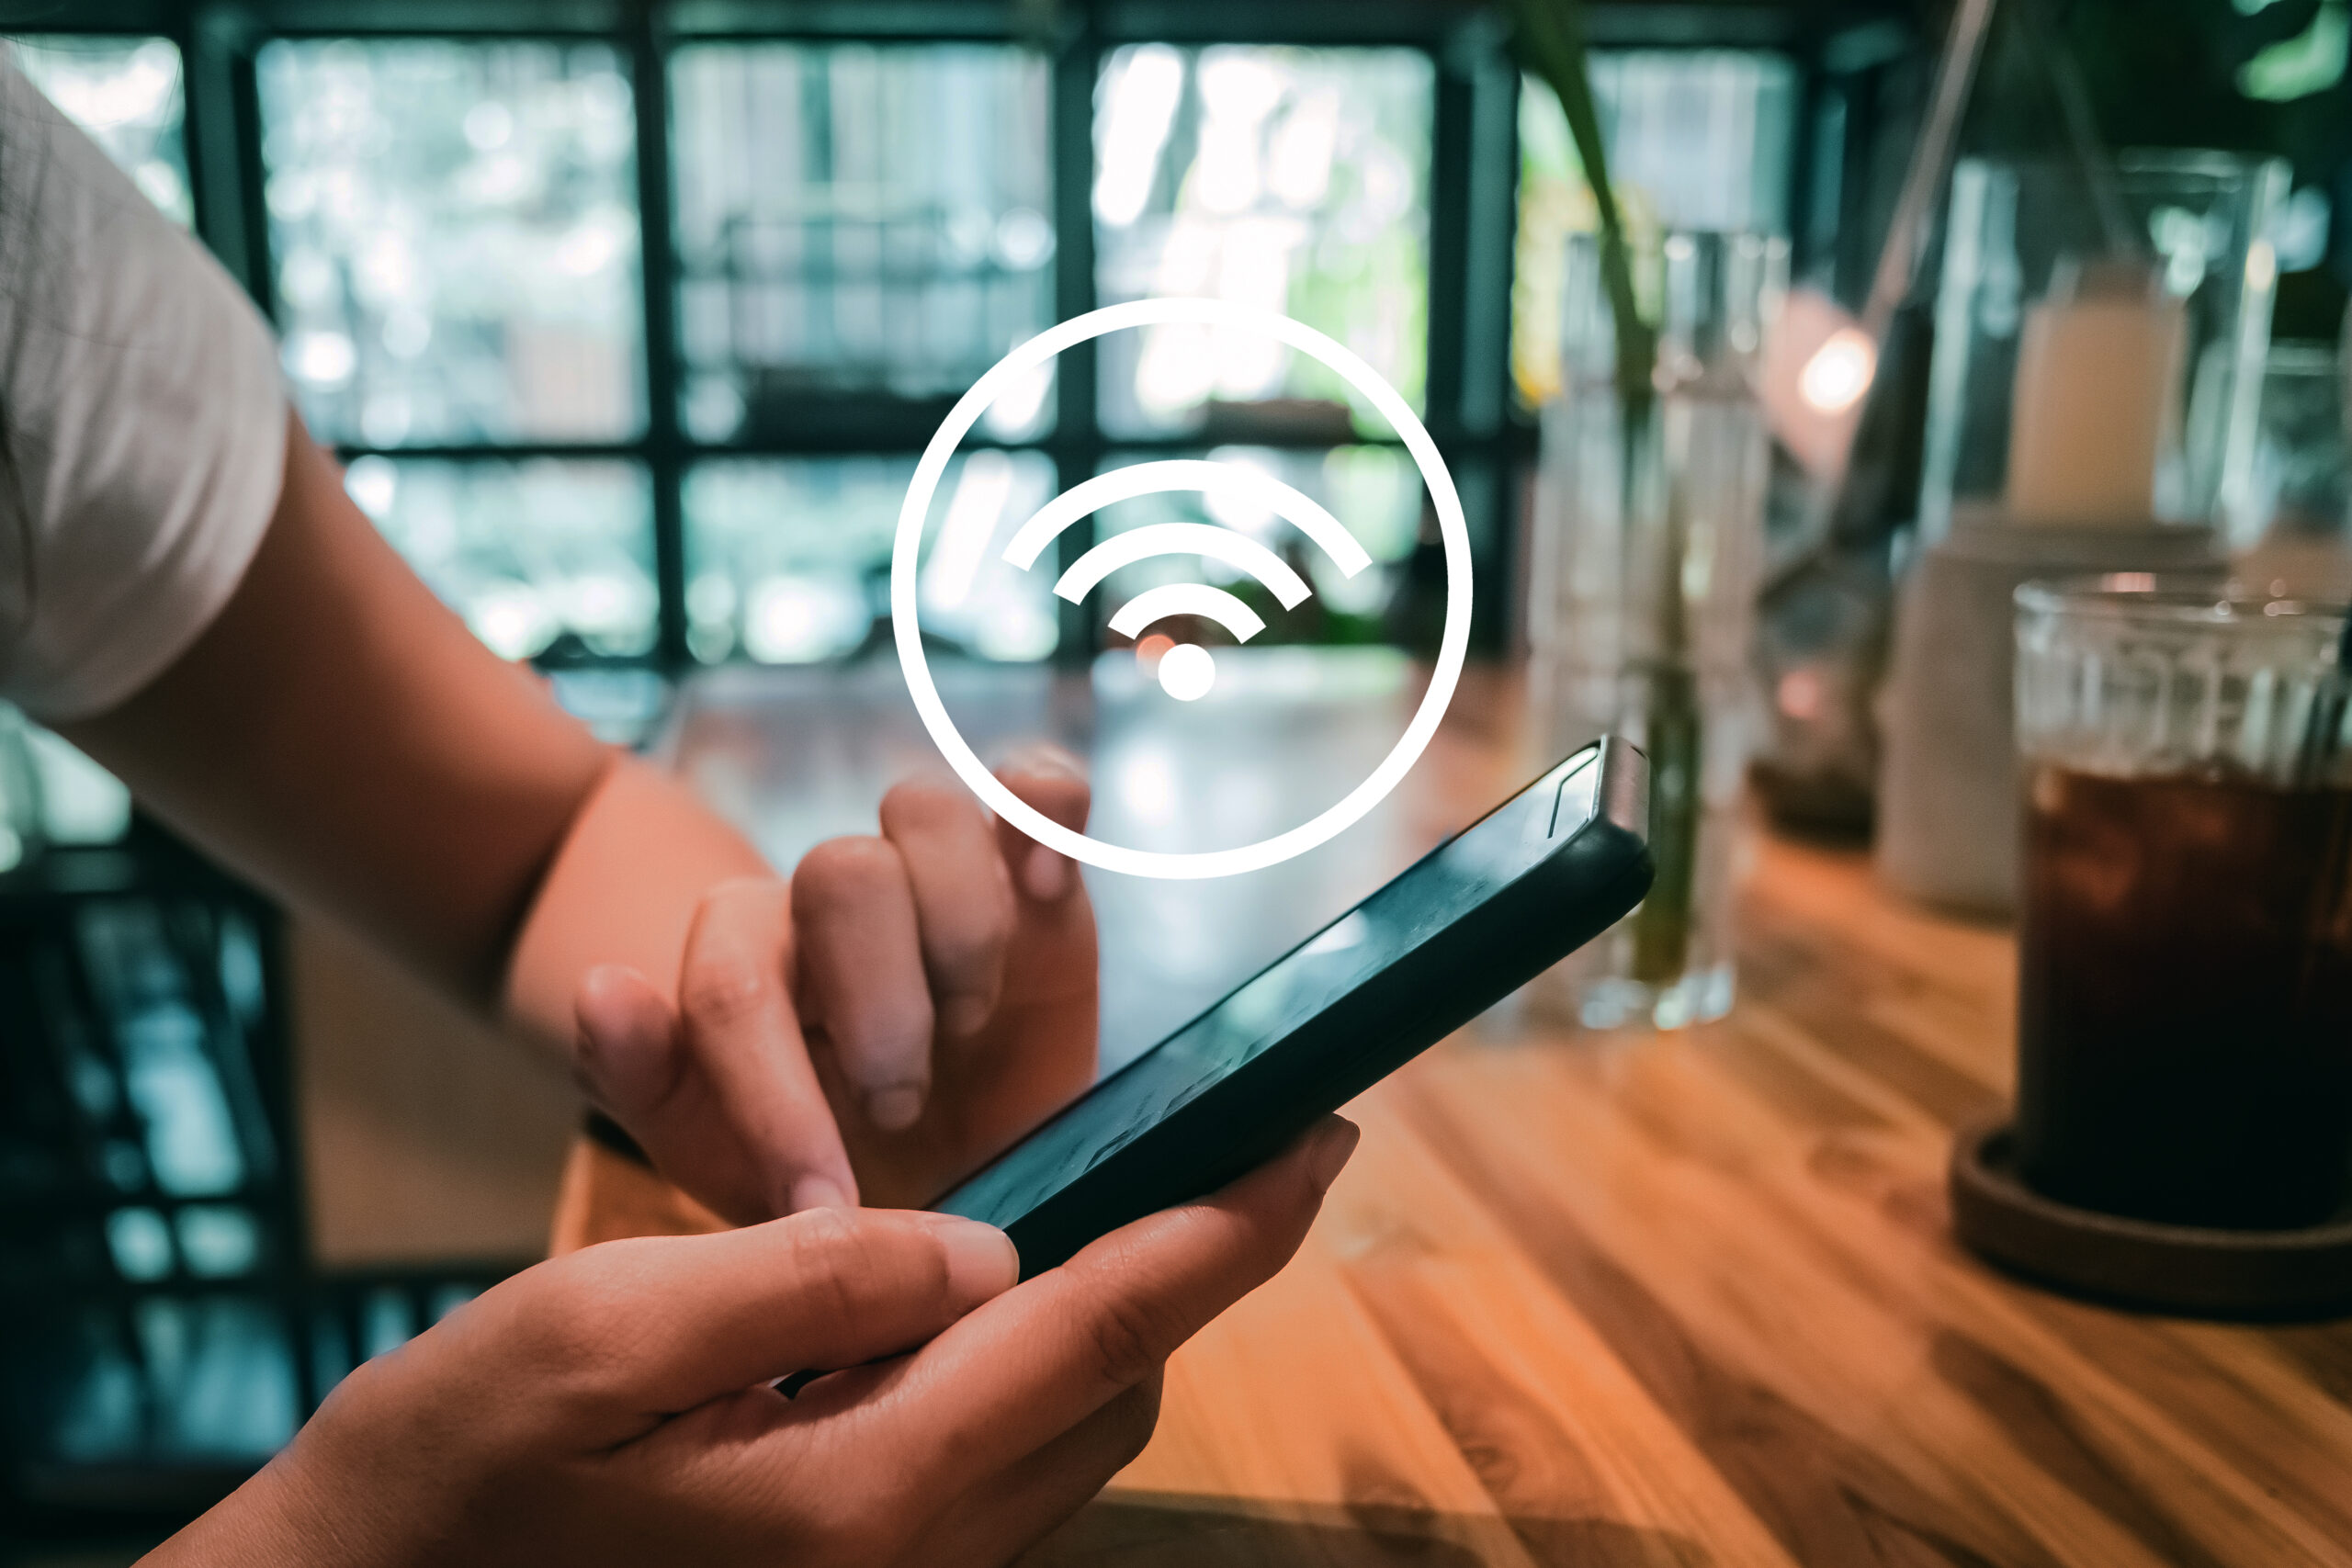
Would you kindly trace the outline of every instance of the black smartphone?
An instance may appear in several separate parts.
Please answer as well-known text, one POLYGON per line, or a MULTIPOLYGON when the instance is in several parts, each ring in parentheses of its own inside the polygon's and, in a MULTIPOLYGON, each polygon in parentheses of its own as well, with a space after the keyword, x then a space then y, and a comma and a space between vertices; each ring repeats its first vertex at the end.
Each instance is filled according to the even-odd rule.
POLYGON ((1644 897, 1653 875, 1645 836, 1646 761, 1627 742, 1610 737, 1572 755, 1103 1081, 939 1201, 936 1209, 1003 1227, 1018 1247, 1024 1278, 1060 1264, 1092 1239, 1144 1215, 1214 1190, 1277 1153, 1302 1131, 1611 926, 1644 897))

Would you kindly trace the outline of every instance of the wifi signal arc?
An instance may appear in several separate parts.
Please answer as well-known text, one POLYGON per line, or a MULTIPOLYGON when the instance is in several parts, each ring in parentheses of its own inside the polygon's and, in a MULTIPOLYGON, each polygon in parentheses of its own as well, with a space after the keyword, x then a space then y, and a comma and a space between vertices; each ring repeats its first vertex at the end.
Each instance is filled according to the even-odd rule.
POLYGON ((1076 604, 1114 571, 1143 560, 1165 555, 1192 554, 1220 560, 1260 580, 1286 609, 1294 608, 1311 594, 1307 584, 1295 570, 1263 544, 1230 530, 1204 524, 1170 523, 1150 525, 1115 535, 1089 549, 1056 581, 1055 593, 1076 604))
MULTIPOLYGON (((1328 511, 1303 492, 1254 468, 1230 463, 1181 459, 1138 464, 1089 479, 1051 500, 1017 529, 1002 558, 1024 571, 1065 529, 1113 502, 1172 491, 1189 491, 1238 502, 1288 520, 1319 546, 1347 577, 1353 577, 1372 563, 1366 550, 1328 511)), ((1056 595, 1076 604, 1113 572, 1153 557, 1187 554, 1221 561, 1259 581, 1285 609, 1296 608, 1312 592, 1299 572, 1262 543, 1235 529, 1195 523, 1160 523, 1122 532, 1091 547, 1067 569, 1054 586, 1056 595)), ((1189 614, 1215 621, 1244 643, 1265 627, 1261 617, 1236 595, 1210 584, 1173 583, 1145 591, 1110 617, 1111 629, 1138 639, 1145 626, 1168 616, 1189 614)), ((1189 703, 1205 694, 1216 677, 1214 659, 1204 647, 1180 643, 1159 655, 1159 683, 1173 697, 1189 703)))
POLYGON ((1245 642, 1264 629, 1264 620, 1238 597, 1220 588, 1202 583, 1176 582, 1148 589, 1119 608, 1109 619, 1110 629, 1135 639, 1154 622, 1177 615, 1189 615, 1215 620, 1238 641, 1245 642))
POLYGON ((1295 488, 1261 472, 1235 464, 1195 459, 1171 459, 1132 465, 1082 482, 1053 498, 1018 529, 1003 552, 1003 558, 1023 571, 1031 568, 1046 545, 1072 524, 1114 502, 1154 493, 1192 491, 1248 504, 1281 516, 1308 536, 1350 579, 1372 564, 1367 551, 1327 509, 1295 488))

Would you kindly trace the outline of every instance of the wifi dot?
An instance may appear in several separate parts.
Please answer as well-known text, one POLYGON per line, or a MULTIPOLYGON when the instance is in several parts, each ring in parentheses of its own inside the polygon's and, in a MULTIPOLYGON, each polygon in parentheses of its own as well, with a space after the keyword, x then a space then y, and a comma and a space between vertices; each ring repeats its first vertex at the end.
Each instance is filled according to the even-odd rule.
POLYGON ((1213 658, 1205 649, 1191 644, 1179 644, 1164 654, 1159 661, 1158 678, 1165 692, 1178 701, 1192 702, 1204 695, 1214 685, 1216 672, 1213 658))

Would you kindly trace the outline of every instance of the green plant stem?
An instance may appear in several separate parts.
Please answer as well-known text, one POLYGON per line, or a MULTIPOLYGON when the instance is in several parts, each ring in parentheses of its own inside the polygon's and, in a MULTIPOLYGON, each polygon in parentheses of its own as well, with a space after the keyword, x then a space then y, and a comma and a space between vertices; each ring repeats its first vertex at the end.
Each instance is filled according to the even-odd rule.
POLYGON ((1615 333, 1617 384, 1620 397, 1629 412, 1644 409, 1652 396, 1656 333, 1639 312, 1622 213, 1614 196, 1596 102, 1590 86, 1589 53, 1580 13, 1574 0, 1512 0, 1518 25, 1515 35, 1522 64, 1550 85, 1561 105, 1594 199, 1599 220, 1602 282, 1611 306, 1615 333))
POLYGON ((1688 963, 1697 872, 1697 842, 1702 818, 1700 780, 1702 757, 1702 722, 1695 678, 1686 663, 1659 663, 1646 672, 1646 745, 1651 780, 1648 830, 1655 873, 1651 889, 1633 918, 1632 977, 1649 985, 1667 987, 1681 978, 1688 963))
POLYGON ((1640 312, 1623 218, 1609 175, 1605 143, 1590 84, 1589 54, 1578 0, 1511 0, 1521 64, 1550 85, 1562 107, 1592 193, 1599 220, 1600 273, 1614 328, 1623 513, 1630 524, 1642 513, 1643 477, 1655 460, 1665 480, 1656 612, 1657 654, 1643 669, 1644 736, 1650 764, 1649 840, 1656 873, 1651 891, 1633 918, 1633 978, 1661 987, 1679 981, 1688 964, 1702 813, 1700 782, 1704 748, 1703 717, 1690 655, 1687 608, 1683 601, 1684 498, 1656 402, 1657 332, 1640 312))

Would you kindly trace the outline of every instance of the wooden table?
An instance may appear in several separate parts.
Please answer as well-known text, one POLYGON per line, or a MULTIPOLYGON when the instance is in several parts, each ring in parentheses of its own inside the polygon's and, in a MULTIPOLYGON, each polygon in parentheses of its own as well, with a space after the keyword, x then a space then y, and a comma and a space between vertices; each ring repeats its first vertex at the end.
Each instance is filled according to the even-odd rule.
MULTIPOLYGON (((1745 891, 1738 1006, 1724 1023, 1671 1035, 1592 1035, 1492 1021, 1448 1042, 1354 1103, 1365 1137, 1298 1260, 1175 1358, 1157 1438, 1109 1493, 1033 1554, 1038 1564, 1295 1563, 1738 1565, 2352 1564, 2352 1324, 2256 1329, 2133 1315, 2059 1298, 2002 1278, 1953 1246, 1941 1179, 1951 1127, 2008 1090, 2014 968, 2007 933, 1928 917, 1879 893, 1861 857, 1762 839, 1745 891)), ((1430 760, 1411 822, 1430 832, 1498 795, 1517 759, 1494 715, 1508 699, 1476 691, 1430 760)), ((688 1224, 673 1194, 586 1145, 574 1153, 562 1222, 567 1241, 688 1224)))

